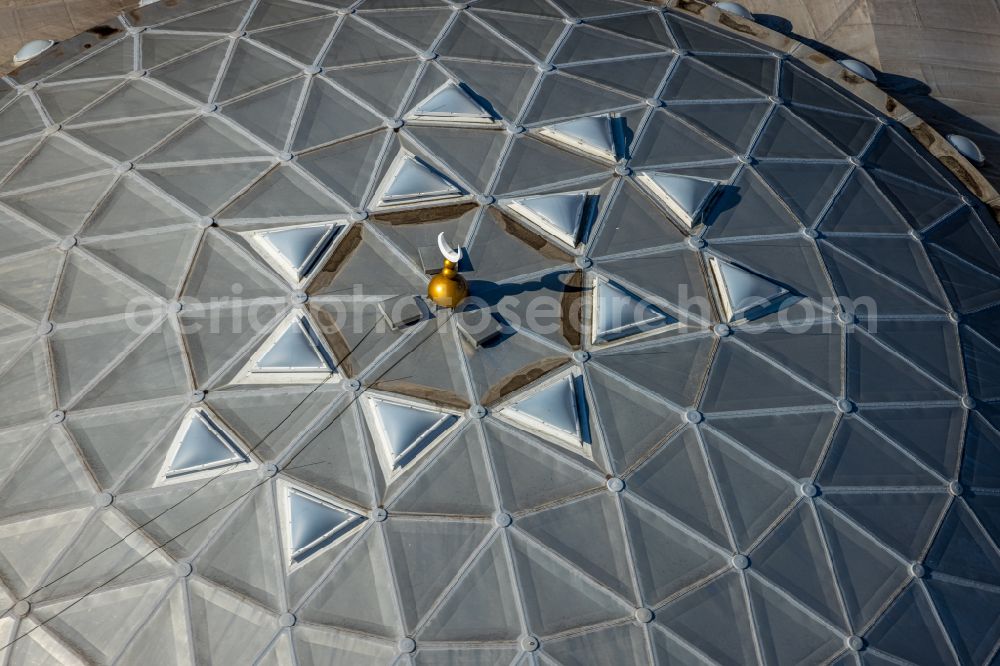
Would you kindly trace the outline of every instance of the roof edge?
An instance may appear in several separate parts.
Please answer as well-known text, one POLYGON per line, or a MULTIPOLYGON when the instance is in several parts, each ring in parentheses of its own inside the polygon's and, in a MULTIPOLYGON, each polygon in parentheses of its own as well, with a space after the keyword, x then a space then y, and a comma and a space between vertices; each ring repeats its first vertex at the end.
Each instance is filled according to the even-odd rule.
POLYGON ((855 74, 824 54, 793 38, 750 20, 725 12, 702 0, 644 0, 647 4, 670 9, 693 16, 720 29, 758 42, 795 58, 829 81, 867 103, 908 129, 912 136, 971 192, 989 208, 995 220, 1000 224, 1000 194, 978 168, 957 151, 944 136, 895 98, 889 95, 875 84, 855 74))

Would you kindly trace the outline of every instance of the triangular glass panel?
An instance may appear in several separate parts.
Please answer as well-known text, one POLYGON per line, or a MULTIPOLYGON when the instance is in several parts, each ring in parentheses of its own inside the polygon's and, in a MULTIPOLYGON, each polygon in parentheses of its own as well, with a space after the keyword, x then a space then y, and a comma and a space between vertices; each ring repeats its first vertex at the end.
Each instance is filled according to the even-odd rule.
POLYGON ((690 229, 697 224, 713 197, 719 189, 720 183, 716 180, 691 176, 654 171, 643 171, 636 175, 637 181, 671 213, 690 229))
POLYGON ((142 175, 189 207, 197 213, 203 215, 211 215, 254 181, 268 168, 269 164, 260 162, 226 163, 224 169, 217 164, 155 168, 142 170, 142 175))
POLYGON ((700 538, 664 519, 653 511, 634 501, 625 501, 623 505, 624 519, 631 538, 638 581, 645 597, 650 601, 657 604, 668 597, 722 569, 729 565, 723 557, 700 538), (662 556, 669 551, 670 557, 662 556))
POLYGON ((210 35, 184 34, 169 33, 165 34, 149 31, 144 33, 141 39, 141 65, 143 69, 151 69, 202 48, 216 41, 220 41, 220 36, 210 35))
POLYGON ((490 102, 500 116, 508 118, 518 117, 528 96, 534 89, 535 82, 542 75, 533 67, 522 65, 512 65, 464 60, 452 60, 446 63, 448 69, 459 81, 489 81, 490 102))
POLYGON ((65 85, 36 88, 35 93, 53 121, 57 123, 62 123, 120 84, 120 79, 94 81, 89 83, 76 83, 65 85))
POLYGON ((644 41, 640 41, 621 34, 603 30, 582 23, 573 29, 560 45, 555 61, 558 64, 642 55, 660 52, 664 47, 644 41))
MULTIPOLYGON (((636 105, 636 98, 581 78, 558 72, 543 77, 525 115, 521 119, 524 123, 533 125, 558 119, 587 117, 581 119, 606 120, 608 112, 636 105)), ((591 155, 603 161, 614 161, 613 157, 605 156, 600 148, 591 147, 590 142, 597 138, 598 146, 604 143, 600 138, 600 128, 595 134, 582 127, 572 133, 561 138, 567 146, 581 152, 596 153, 591 155), (594 134, 587 140, 587 134, 594 134), (575 136, 582 132, 583 137, 575 136)), ((567 123, 576 123, 576 120, 568 120, 567 123)))
POLYGON ((235 381, 242 384, 304 384, 321 383, 330 379, 335 364, 331 353, 315 330, 307 317, 299 313, 293 313, 263 342, 247 363, 235 381))
POLYGON ((93 148, 112 158, 125 161, 133 160, 160 142, 189 118, 182 116, 169 116, 161 118, 147 118, 134 121, 104 125, 93 126, 70 130, 69 134, 81 140, 93 148))
POLYGON ((849 167, 826 164, 812 164, 785 162, 766 162, 759 165, 756 170, 780 196, 805 225, 811 225, 827 206, 831 198, 840 188, 849 167))
POLYGON ((732 264, 709 256, 708 263, 717 293, 720 299, 725 320, 730 322, 755 319, 781 308, 782 301, 791 294, 786 288, 768 279, 732 264))
POLYGON ((661 110, 654 113, 642 129, 636 146, 632 153, 631 164, 635 167, 650 167, 665 164, 676 164, 731 159, 732 152, 698 132, 665 111, 661 110))
MULTIPOLYGON (((353 545, 349 539, 335 539, 331 548, 323 549, 322 554, 299 568, 293 568, 291 581, 306 578, 300 584, 308 596, 296 614, 312 626, 323 625, 364 632, 368 635, 394 637, 401 623, 397 606, 392 593, 393 574, 390 570, 381 530, 369 530, 360 534, 353 545), (316 577, 325 575, 325 579, 315 588, 316 577), (333 570, 329 572, 329 562, 337 560, 333 570)), ((310 646, 308 642, 302 642, 302 628, 296 630, 297 640, 296 651, 301 658, 305 655, 334 663, 352 664, 371 660, 377 653, 370 647, 359 643, 356 633, 343 644, 364 651, 360 652, 333 650, 329 644, 310 646)))
POLYGON ((0 110, 0 141, 5 141, 37 132, 43 128, 45 124, 34 103, 29 96, 22 96, 0 110))
POLYGON ((746 550, 762 535, 768 532, 770 527, 796 500, 794 489, 789 481, 747 455, 737 447, 731 446, 711 431, 705 430, 704 437, 709 458, 737 547, 746 550))
POLYGON ((331 17, 320 20, 314 20, 303 23, 297 23, 290 25, 253 33, 254 40, 290 56, 301 63, 308 65, 312 64, 326 42, 337 21, 337 17, 331 17))
POLYGON ((864 626, 880 613, 886 602, 910 576, 902 561, 879 544, 869 535, 850 524, 821 502, 817 506, 823 533, 827 541, 830 559, 833 563, 845 604, 854 626, 864 626))
POLYGON ((572 66, 563 70, 563 72, 626 93, 642 97, 653 97, 659 89, 663 76, 673 57, 671 54, 637 59, 619 60, 572 66))
POLYGON ((487 463, 477 429, 467 428, 453 440, 445 444, 444 451, 429 461, 422 471, 391 503, 388 508, 395 514, 401 513, 475 516, 490 516, 495 510, 487 463))
POLYGON ((777 60, 771 57, 737 57, 704 54, 698 56, 698 59, 710 65, 714 68, 769 95, 775 93, 775 72, 777 60))
POLYGON ((847 336, 846 358, 847 362, 846 387, 847 395, 860 402, 890 402, 948 400, 952 394, 944 387, 924 375, 906 361, 877 343, 875 339, 857 329, 847 336))
POLYGON ((492 640, 513 640, 521 632, 516 588, 511 578, 511 564, 502 540, 496 539, 484 548, 457 583, 447 591, 447 595, 428 617, 419 631, 418 638, 430 641, 465 641, 482 640, 485 636, 492 640))
POLYGON ((633 596, 629 559, 624 544, 628 542, 622 526, 617 500, 609 493, 601 493, 577 501, 560 504, 553 508, 528 515, 518 522, 519 528, 572 563, 582 571, 626 598, 633 596))
POLYGON ((927 554, 925 562, 933 571, 994 586, 1000 585, 1000 556, 970 510, 962 502, 955 502, 951 507, 935 538, 934 545, 927 554))
POLYGON ((943 492, 855 492, 840 494, 824 494, 828 501, 875 537, 911 561, 919 557, 924 551, 940 520, 943 512, 949 501, 949 496, 943 492))
POLYGON ((991 657, 995 660, 996 638, 1000 629, 1000 598, 995 589, 987 589, 965 585, 957 585, 942 581, 930 580, 927 585, 937 611, 952 640, 952 644, 959 656, 962 663, 986 663, 991 657))
POLYGON ((559 144, 604 161, 613 162, 617 159, 617 150, 610 116, 586 117, 545 126, 537 130, 539 135, 546 137, 559 144))
POLYGON ((506 13, 509 7, 503 5, 493 8, 506 11, 501 12, 485 11, 477 12, 478 16, 503 35, 541 60, 547 60, 553 46, 564 31, 564 24, 555 17, 547 17, 542 14, 543 9, 539 8, 538 15, 533 12, 522 14, 506 13))
POLYGON ((54 81, 93 78, 122 75, 133 70, 134 46, 133 39, 125 38, 95 53, 53 76, 48 79, 54 81))
POLYGON ((607 169, 591 160, 523 134, 515 139, 507 154, 493 188, 496 193, 506 193, 538 188, 542 186, 549 186, 566 181, 601 176, 607 169))
POLYGON ((252 16, 246 24, 245 29, 251 31, 294 22, 321 16, 330 12, 319 7, 281 0, 268 0, 255 5, 252 16))
POLYGON ((8 191, 51 183, 58 180, 71 178, 108 168, 110 164, 82 150, 65 138, 54 136, 44 141, 34 153, 20 164, 3 185, 2 189, 8 191))
POLYGON ((437 45, 436 50, 442 57, 476 60, 485 62, 528 63, 530 59, 492 32, 484 25, 473 19, 471 15, 465 15, 460 13, 446 34, 437 45))
POLYGON ((940 621, 929 600, 924 587, 914 582, 902 592, 868 632, 866 638, 872 647, 912 663, 942 664, 955 662, 949 641, 943 633, 940 621))
POLYGON ((370 28, 351 16, 342 22, 334 37, 333 42, 323 62, 323 68, 368 64, 370 63, 391 61, 415 56, 414 51, 370 28))
POLYGON ((430 204, 462 197, 464 191, 419 158, 405 150, 400 150, 384 176, 381 184, 373 197, 376 209, 383 209, 410 204, 430 204))
POLYGON ((165 29, 176 31, 207 32, 230 32, 239 27, 251 3, 247 0, 227 4, 196 14, 192 14, 165 24, 165 29))
POLYGON ((299 74, 301 70, 284 60, 276 57, 259 48, 252 46, 244 40, 240 40, 230 58, 225 75, 217 89, 215 99, 220 100, 228 100, 245 94, 281 80, 299 74))
POLYGON ((141 79, 128 82, 74 119, 74 123, 85 123, 118 119, 132 119, 137 117, 179 111, 192 110, 194 105, 182 99, 162 86, 141 79))
POLYGON ((208 471, 231 465, 239 465, 249 463, 249 458, 237 444, 235 436, 222 428, 216 420, 207 410, 196 408, 190 410, 185 416, 169 448, 160 476, 164 479, 171 479, 208 471))
POLYGON ((455 414, 385 394, 368 394, 364 403, 365 412, 372 433, 378 444, 376 448, 380 462, 387 477, 397 474, 425 453, 460 421, 455 414))
POLYGON ((523 511, 547 504, 559 499, 580 494, 585 491, 604 486, 605 479, 554 447, 545 445, 538 439, 514 430, 496 420, 489 419, 483 423, 488 452, 496 472, 496 482, 499 488, 502 506, 511 511, 523 511))
POLYGON ((582 378, 571 372, 560 374, 522 393, 496 412, 497 416, 508 420, 519 426, 551 438, 562 445, 589 456, 590 445, 582 389, 582 378))
MULTIPOLYGON (((742 170, 732 184, 722 189, 718 198, 704 217, 704 221, 708 228, 705 236, 709 241, 721 238, 736 238, 767 236, 782 234, 801 233, 802 226, 791 212, 753 170, 742 170)), ((758 240, 753 237, 750 242, 758 240)))
MULTIPOLYGON (((304 106, 299 120, 292 149, 297 151, 310 147, 329 143, 360 134, 379 126, 381 122, 379 118, 333 87, 320 78, 315 78, 311 84, 307 100, 304 106)), ((360 165, 352 164, 352 167, 363 169, 360 165)))
POLYGON ((252 219, 323 215, 347 212, 342 204, 302 174, 296 167, 284 165, 273 169, 229 204, 216 216, 220 219, 252 219))
POLYGON ((164 144, 142 158, 141 163, 163 163, 268 156, 271 151, 259 145, 232 128, 231 124, 220 118, 209 115, 198 118, 174 135, 164 144))
POLYGON ((699 104, 671 105, 670 111, 702 130, 734 151, 741 154, 746 152, 757 134, 760 124, 771 108, 769 104, 764 102, 752 103, 737 102, 722 104, 699 104))
POLYGON ((620 597, 614 595, 606 588, 597 585, 581 575, 573 566, 557 559, 547 551, 523 538, 512 538, 511 546, 529 627, 544 635, 558 633, 577 626, 603 623, 622 616, 630 611, 620 597))
POLYGON ((114 267, 150 288, 165 298, 173 298, 188 268, 188 262, 199 239, 198 230, 189 228, 185 230, 140 236, 124 236, 94 241, 87 244, 87 250, 114 267))
POLYGON ((274 496, 270 484, 262 484, 248 491, 249 496, 227 520, 225 529, 210 537, 210 543, 198 555, 195 563, 200 576, 234 590, 269 607, 283 604, 283 572, 281 564, 281 541, 278 531, 278 521, 273 503, 274 496))
MULTIPOLYGON (((667 627, 717 663, 734 664, 748 664, 757 663, 749 610, 739 575, 731 573, 717 578, 707 585, 695 589, 657 611, 657 622, 667 627)), ((700 659, 691 663, 703 663, 700 659)))
POLYGON ((228 52, 228 43, 219 43, 187 56, 182 57, 149 71, 151 77, 168 85, 176 90, 202 102, 207 101, 216 81, 220 69, 228 52))
POLYGON ((749 576, 748 584, 755 623, 761 638, 762 651, 767 664, 828 664, 834 655, 842 652, 844 639, 840 632, 836 632, 827 625, 800 611, 795 605, 757 578, 749 576))
POLYGON ((794 375, 761 358, 738 343, 736 336, 722 339, 712 363, 712 368, 702 399, 702 411, 709 412, 756 410, 812 405, 830 405, 830 399, 794 379, 794 375))
POLYGON ((279 150, 283 150, 289 135, 294 115, 298 104, 301 87, 307 83, 300 79, 294 79, 242 98, 223 107, 223 112, 241 124, 253 134, 279 150))
POLYGON ((61 236, 68 236, 76 234, 94 207, 107 191, 111 181, 111 176, 91 178, 53 187, 33 190, 27 193, 3 198, 3 203, 13 208, 23 215, 61 236))
POLYGON ((910 229, 906 222, 878 190, 870 177, 864 170, 858 169, 851 174, 832 205, 823 217, 820 228, 826 232, 873 232, 907 233, 910 229))
POLYGON ((671 324, 677 323, 677 319, 665 313, 620 287, 605 279, 596 279, 593 291, 592 320, 592 343, 606 343, 638 334, 650 332, 671 324))
POLYGON ((497 124, 495 119, 470 95, 462 85, 449 80, 415 105, 405 117, 407 121, 420 123, 433 124, 483 126, 493 126, 497 124))
POLYGON ((400 607, 406 629, 412 631, 435 605, 439 597, 444 596, 466 561, 474 558, 490 531, 489 524, 463 521, 411 520, 393 514, 395 520, 383 530, 393 570, 400 607))
POLYGON ((419 126, 410 124, 407 130, 420 144, 473 188, 478 191, 487 191, 491 186, 491 180, 503 159, 503 155, 507 148, 509 135, 502 132, 482 131, 474 127, 419 126))
POLYGON ((847 155, 859 155, 868 144, 870 139, 881 126, 872 118, 858 117, 811 107, 805 107, 793 104, 790 107, 797 116, 805 120, 825 137, 834 143, 847 155))
POLYGON ((839 595, 823 537, 814 514, 807 504, 799 504, 766 538, 752 553, 753 568, 837 626, 848 627, 839 600, 839 595))
POLYGON ((587 245, 591 258, 617 254, 639 249, 643 250, 683 242, 686 237, 677 226, 665 217, 661 208, 657 206, 638 188, 626 180, 624 184, 612 197, 611 202, 606 208, 605 221, 599 228, 596 240, 587 245))
MULTIPOLYGON (((389 117, 397 117, 401 111, 402 102, 409 92, 412 83, 417 77, 423 63, 415 58, 411 60, 398 60, 390 62, 353 66, 328 72, 326 76, 335 81, 343 88, 357 96, 381 113, 389 117)), ((379 37, 380 44, 388 41, 379 37)))
POLYGON ((375 11, 365 13, 365 20, 411 44, 414 48, 423 50, 431 48, 441 30, 449 21, 449 12, 443 7, 439 7, 435 5, 428 9, 413 9, 403 12, 383 12, 375 11))
POLYGON ((112 189, 103 199, 90 218, 83 231, 86 236, 112 235, 126 232, 155 230, 160 227, 190 223, 194 221, 193 216, 159 193, 145 185, 141 179, 128 176, 119 180, 112 189))
POLYGON ((300 565, 319 552, 344 536, 365 520, 361 515, 291 485, 286 485, 284 489, 284 526, 290 562, 294 565, 300 565))
POLYGON ((826 412, 809 412, 797 414, 769 414, 750 416, 718 417, 712 419, 712 427, 718 429, 770 463, 777 466, 793 478, 806 478, 813 474, 831 433, 837 415, 832 409, 826 412))
POLYGON ((951 189, 938 170, 928 163, 914 149, 909 141, 892 129, 884 129, 865 153, 865 162, 879 169, 919 183, 927 187, 947 192, 951 189))
POLYGON ((585 224, 591 195, 590 190, 531 196, 502 200, 501 204, 505 206, 520 218, 531 223, 570 247, 576 247, 581 232, 585 224))
POLYGON ((816 159, 843 159, 844 154, 784 107, 779 107, 767 123, 753 150, 753 156, 763 158, 816 159))
POLYGON ((848 96, 821 82, 815 77, 799 66, 790 63, 780 69, 780 96, 795 105, 803 105, 836 111, 842 113, 860 115, 864 114, 863 109, 849 100, 848 96))
POLYGON ((312 272, 344 226, 336 221, 297 226, 260 229, 244 233, 258 252, 267 262, 293 285, 301 284, 312 272))
POLYGON ((763 95, 736 81, 722 75, 693 58, 681 58, 674 69, 664 91, 660 96, 671 101, 736 100, 761 99, 763 95))
POLYGON ((380 154, 386 142, 388 132, 380 132, 376 131, 303 154, 297 158, 298 163, 346 201, 356 207, 362 207, 372 174, 376 171, 380 154))

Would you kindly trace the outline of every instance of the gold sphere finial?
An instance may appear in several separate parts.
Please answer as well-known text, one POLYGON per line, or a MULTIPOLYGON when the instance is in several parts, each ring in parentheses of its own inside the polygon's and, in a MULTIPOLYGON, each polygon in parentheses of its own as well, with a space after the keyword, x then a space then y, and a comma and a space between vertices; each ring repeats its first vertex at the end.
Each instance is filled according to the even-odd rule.
POLYGON ((438 237, 438 247, 444 257, 443 267, 441 272, 433 277, 428 286, 427 296, 438 306, 449 308, 456 308, 468 295, 468 285, 465 279, 459 274, 457 270, 462 254, 461 248, 452 250, 445 242, 443 232, 438 237))

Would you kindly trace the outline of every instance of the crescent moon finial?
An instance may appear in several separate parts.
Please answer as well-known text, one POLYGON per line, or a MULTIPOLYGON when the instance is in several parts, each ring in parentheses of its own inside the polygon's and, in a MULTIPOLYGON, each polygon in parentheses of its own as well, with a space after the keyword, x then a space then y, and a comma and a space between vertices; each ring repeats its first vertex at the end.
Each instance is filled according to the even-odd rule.
POLYGON ((460 262, 462 255, 462 248, 453 249, 446 243, 444 232, 440 232, 437 240, 439 249, 444 258, 453 263, 457 264, 460 262))

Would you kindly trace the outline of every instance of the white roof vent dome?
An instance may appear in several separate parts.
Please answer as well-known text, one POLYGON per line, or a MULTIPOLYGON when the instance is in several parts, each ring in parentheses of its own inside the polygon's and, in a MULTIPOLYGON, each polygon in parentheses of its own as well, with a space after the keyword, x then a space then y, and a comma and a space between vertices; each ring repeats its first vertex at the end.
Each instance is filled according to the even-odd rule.
POLYGON ((842 59, 844 60, 837 61, 846 69, 868 81, 874 83, 877 81, 877 75, 871 67, 860 61, 852 59, 842 59))
POLYGON ((723 11, 751 20, 755 20, 753 14, 745 7, 742 4, 734 2, 716 2, 715 7, 723 11))
POLYGON ((16 53, 12 59, 15 65, 20 65, 36 57, 50 48, 55 45, 56 42, 52 40, 31 40, 23 45, 16 53))
POLYGON ((985 164, 985 157, 978 145, 969 138, 962 135, 954 134, 949 134, 946 138, 959 153, 978 166, 985 164))

